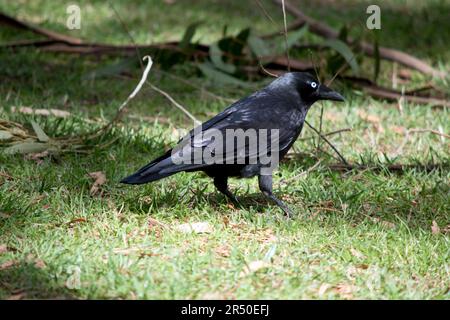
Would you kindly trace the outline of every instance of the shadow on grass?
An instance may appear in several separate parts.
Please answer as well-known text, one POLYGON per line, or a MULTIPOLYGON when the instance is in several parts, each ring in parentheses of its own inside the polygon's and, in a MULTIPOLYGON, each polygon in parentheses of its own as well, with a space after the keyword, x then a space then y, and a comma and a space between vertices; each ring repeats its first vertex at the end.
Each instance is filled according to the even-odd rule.
MULTIPOLYGON (((450 187, 443 182, 436 181, 432 186, 417 188, 420 184, 415 185, 417 190, 411 194, 409 189, 404 186, 391 190, 383 190, 397 174, 391 174, 385 176, 386 182, 372 189, 361 184, 351 186, 342 191, 339 184, 332 186, 335 190, 329 194, 322 194, 310 190, 309 193, 302 193, 302 187, 298 184, 294 190, 283 190, 284 187, 276 188, 274 194, 288 205, 295 213, 294 219, 317 219, 322 222, 326 223, 342 221, 356 227, 360 224, 373 223, 379 223, 390 228, 404 224, 414 232, 431 232, 432 221, 436 221, 439 226, 448 226, 448 212, 450 208, 445 199, 450 191, 450 187)), ((264 214, 269 211, 274 214, 283 213, 273 202, 260 193, 247 193, 242 190, 233 190, 241 205, 236 207, 226 196, 215 190, 212 192, 200 190, 198 194, 192 193, 184 199, 180 197, 179 190, 174 189, 160 197, 154 202, 150 199, 131 198, 126 200, 129 206, 129 210, 138 214, 151 214, 166 210, 171 215, 182 214, 184 218, 190 211, 171 210, 177 205, 185 206, 194 209, 211 212, 211 214, 220 216, 226 213, 234 214, 242 209, 254 214, 264 214)), ((337 176, 342 178, 342 174, 334 173, 327 173, 337 176)), ((378 179, 382 178, 383 173, 376 173, 378 179)), ((252 219, 246 213, 242 219, 252 219)), ((360 172, 353 175, 360 177, 360 172)), ((256 178, 251 183, 257 184, 256 178)), ((325 176, 325 181, 330 177, 325 176)), ((328 184, 324 181, 324 185, 328 184)))
POLYGON ((7 299, 78 299, 68 288, 60 286, 55 283, 54 275, 47 272, 46 269, 49 267, 37 268, 34 263, 22 261, 8 268, 0 271, 0 299, 7 299))

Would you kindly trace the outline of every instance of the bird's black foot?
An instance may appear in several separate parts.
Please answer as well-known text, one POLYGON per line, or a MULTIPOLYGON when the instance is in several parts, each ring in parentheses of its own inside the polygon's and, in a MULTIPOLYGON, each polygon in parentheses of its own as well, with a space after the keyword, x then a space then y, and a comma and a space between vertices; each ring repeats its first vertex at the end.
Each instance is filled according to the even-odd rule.
POLYGON ((259 186, 261 191, 265 196, 273 201, 277 204, 277 206, 281 208, 286 216, 286 217, 290 218, 294 215, 293 214, 292 210, 283 202, 274 196, 272 190, 272 176, 270 175, 259 175, 259 186))
POLYGON ((228 192, 223 192, 227 197, 233 204, 236 207, 242 207, 242 206, 238 198, 238 197, 233 194, 228 190, 226 191, 228 192))
POLYGON ((218 190, 222 193, 237 207, 242 207, 241 203, 240 202, 236 196, 228 189, 227 181, 227 177, 215 177, 214 180, 214 184, 218 190))

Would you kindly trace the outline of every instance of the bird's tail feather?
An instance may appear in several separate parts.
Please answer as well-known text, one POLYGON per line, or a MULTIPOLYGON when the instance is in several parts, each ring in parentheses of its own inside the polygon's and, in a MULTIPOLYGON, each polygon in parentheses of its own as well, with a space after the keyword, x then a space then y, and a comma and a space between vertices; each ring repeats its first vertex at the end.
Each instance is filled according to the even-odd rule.
POLYGON ((143 184, 161 179, 167 177, 176 173, 177 172, 169 173, 163 173, 157 172, 149 174, 142 174, 138 172, 135 173, 121 180, 120 182, 126 184, 143 184))
POLYGON ((142 184, 154 181, 170 176, 174 174, 182 171, 193 170, 201 168, 205 166, 205 164, 181 164, 177 165, 172 162, 171 155, 172 150, 168 150, 165 154, 151 162, 137 171, 137 172, 125 178, 120 181, 121 183, 130 184, 142 184))
POLYGON ((161 173, 161 170, 166 166, 164 165, 166 162, 170 162, 171 149, 165 153, 165 154, 146 165, 133 174, 125 178, 120 181, 121 183, 130 184, 142 184, 155 181, 169 176, 177 172, 161 173))

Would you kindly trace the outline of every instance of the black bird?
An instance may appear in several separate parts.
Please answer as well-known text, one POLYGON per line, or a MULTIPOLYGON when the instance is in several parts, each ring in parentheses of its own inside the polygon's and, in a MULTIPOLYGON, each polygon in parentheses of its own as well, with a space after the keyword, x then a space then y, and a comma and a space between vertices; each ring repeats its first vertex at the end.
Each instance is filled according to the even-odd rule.
POLYGON ((272 169, 262 160, 263 152, 271 157, 276 156, 280 160, 285 156, 301 132, 308 111, 312 104, 319 100, 328 100, 343 101, 344 99, 340 94, 319 83, 317 79, 308 73, 292 72, 279 77, 264 88, 234 103, 217 115, 191 131, 177 146, 151 162, 132 175, 125 178, 120 182, 128 184, 142 184, 161 179, 182 171, 202 171, 214 179, 214 186, 236 204, 238 199, 229 191, 227 183, 228 177, 251 177, 257 175, 259 179, 259 188, 264 195, 273 201, 289 216, 291 211, 282 201, 275 197, 272 191, 272 169), (240 133, 252 130, 257 132, 277 129, 278 135, 274 134, 270 131, 266 144, 260 144, 264 138, 259 137, 256 143, 263 146, 254 151, 253 144, 249 139, 244 139, 245 143, 232 146, 231 150, 224 149, 223 146, 232 140, 235 142, 235 137, 226 138, 230 129, 237 130, 242 129, 240 133), (223 159, 223 161, 209 162, 201 158, 206 150, 213 156, 223 159), (220 140, 214 133, 222 133, 222 147, 211 147, 220 140), (184 159, 189 161, 180 162, 180 154, 184 159), (213 132, 209 137, 207 132, 213 132), (276 143, 278 147, 274 149, 276 143))

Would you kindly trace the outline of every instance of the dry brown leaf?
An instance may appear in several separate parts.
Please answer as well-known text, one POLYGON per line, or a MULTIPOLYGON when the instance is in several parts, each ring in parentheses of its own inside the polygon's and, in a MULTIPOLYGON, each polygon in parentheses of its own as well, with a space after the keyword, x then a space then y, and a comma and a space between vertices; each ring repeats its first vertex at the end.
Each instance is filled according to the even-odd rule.
POLYGON ((362 120, 366 121, 372 124, 377 131, 377 132, 381 133, 384 132, 384 129, 381 123, 381 119, 378 116, 374 115, 368 114, 364 111, 359 109, 358 114, 362 120))
POLYGON ((432 234, 436 235, 441 233, 441 232, 440 228, 435 220, 433 220, 432 223, 431 228, 432 234))
POLYGON ((90 190, 90 193, 92 196, 97 194, 100 189, 101 186, 107 182, 106 177, 104 173, 100 171, 96 171, 98 172, 92 172, 88 174, 91 178, 95 179, 95 180, 90 190))
POLYGON ((366 257, 366 256, 357 250, 353 248, 350 248, 350 251, 352 255, 360 259, 365 259, 366 257))
POLYGON ((375 223, 379 223, 385 227, 392 229, 396 227, 396 225, 394 223, 380 219, 379 217, 372 217, 371 220, 375 223))
POLYGON ((20 291, 16 293, 14 293, 7 298, 5 299, 8 300, 21 300, 25 298, 26 296, 26 292, 24 291, 20 291))
POLYGON ((331 286, 331 285, 327 283, 323 283, 319 288, 318 293, 319 296, 322 296, 331 286))
POLYGON ((18 264, 17 263, 15 260, 10 260, 5 262, 0 265, 0 270, 4 270, 12 267, 18 264))
POLYGON ((226 227, 228 227, 229 223, 229 218, 227 216, 223 216, 223 218, 222 219, 225 226, 226 227))
POLYGON ((0 254, 2 254, 8 252, 7 246, 3 244, 1 244, 0 247, 0 254))
POLYGON ((67 268, 67 272, 69 275, 65 282, 65 286, 69 289, 79 289, 81 286, 80 275, 81 277, 81 271, 80 267, 76 266, 70 266, 67 268))
POLYGON ((6 219, 11 217, 11 215, 7 213, 1 212, 0 213, 0 218, 2 218, 6 219))
POLYGON ((153 228, 157 227, 161 227, 165 229, 170 228, 167 225, 155 219, 150 217, 148 221, 148 225, 150 229, 153 228))
POLYGON ((278 238, 276 237, 271 229, 266 229, 264 232, 264 234, 261 240, 264 243, 268 243, 277 242, 278 238))
POLYGON ((250 262, 248 265, 246 265, 242 271, 241 270, 240 276, 244 276, 262 269, 267 268, 271 265, 270 264, 264 261, 260 260, 250 262))
POLYGON ((363 110, 359 110, 358 113, 359 117, 364 120, 371 123, 380 123, 381 121, 381 120, 378 116, 374 115, 368 114, 363 110))
POLYGON ((216 248, 215 247, 215 252, 219 254, 220 256, 225 257, 229 257, 231 252, 231 249, 229 245, 222 245, 216 248))
POLYGON ((46 265, 43 260, 39 259, 35 259, 37 258, 32 254, 31 253, 27 255, 26 260, 29 264, 30 263, 34 264, 35 267, 39 269, 43 269, 47 266, 46 265))
POLYGON ((5 178, 7 180, 13 180, 13 177, 7 173, 3 171, 0 171, 0 176, 5 178))
POLYGON ((77 223, 83 223, 88 221, 84 218, 76 218, 74 219, 73 219, 67 223, 70 226, 68 227, 72 227, 77 223))
POLYGON ((43 269, 47 266, 46 265, 44 261, 40 259, 36 259, 34 262, 34 266, 38 269, 43 269))
POLYGON ((179 225, 175 227, 175 229, 184 233, 209 233, 213 232, 213 228, 212 227, 208 222, 198 222, 196 223, 188 223, 179 225))
POLYGON ((328 111, 324 115, 325 119, 328 120, 335 122, 343 119, 342 115, 328 111))
POLYGON ((39 165, 43 163, 43 160, 41 160, 49 155, 49 154, 48 150, 45 150, 45 151, 37 153, 35 153, 27 154, 25 157, 26 159, 35 161, 37 165, 38 164, 39 165))
POLYGON ((441 230, 442 232, 446 234, 446 233, 450 233, 450 224, 448 225, 441 230))
POLYGON ((360 264, 355 266, 351 265, 346 269, 346 275, 350 280, 354 280, 356 276, 362 273, 366 270, 367 270, 369 266, 366 264, 360 264))
POLYGON ((338 284, 335 288, 336 292, 342 297, 345 299, 353 299, 353 294, 356 290, 357 292, 357 287, 349 284, 338 284))
POLYGON ((405 127, 399 126, 391 126, 391 131, 396 132, 394 133, 402 134, 402 135, 406 133, 407 129, 405 127))

